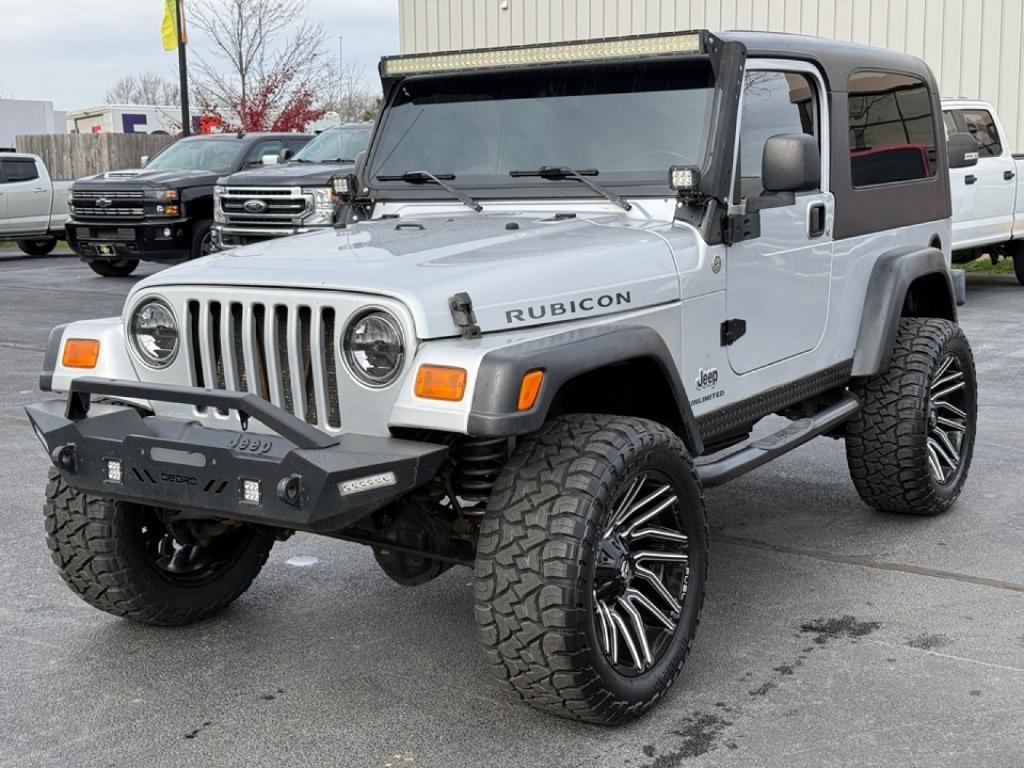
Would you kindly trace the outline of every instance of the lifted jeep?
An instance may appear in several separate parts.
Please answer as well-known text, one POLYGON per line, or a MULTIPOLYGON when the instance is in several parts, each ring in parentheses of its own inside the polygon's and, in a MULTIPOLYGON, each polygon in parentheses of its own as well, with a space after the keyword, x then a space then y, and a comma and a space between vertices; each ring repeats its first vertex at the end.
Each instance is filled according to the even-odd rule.
POLYGON ((44 503, 49 546, 65 580, 88 603, 117 615, 164 626, 199 621, 222 609, 249 587, 275 542, 300 530, 367 544, 386 574, 404 585, 422 584, 455 565, 473 566, 479 636, 490 665, 524 700, 548 713, 600 723, 621 723, 653 707, 677 678, 697 629, 709 566, 703 488, 729 481, 821 435, 844 439, 854 485, 865 502, 884 512, 935 515, 954 504, 969 472, 976 425, 976 380, 971 348, 957 323, 949 273, 950 195, 939 100, 931 71, 913 56, 800 36, 700 32, 383 59, 384 107, 360 174, 335 188, 343 206, 338 227, 234 250, 155 274, 134 286, 121 319, 84 321, 53 331, 41 388, 68 395, 26 409, 54 464, 44 503), (776 413, 792 421, 773 435, 750 438, 755 424, 776 413), (917 164, 878 162, 908 145, 924 159, 917 164))

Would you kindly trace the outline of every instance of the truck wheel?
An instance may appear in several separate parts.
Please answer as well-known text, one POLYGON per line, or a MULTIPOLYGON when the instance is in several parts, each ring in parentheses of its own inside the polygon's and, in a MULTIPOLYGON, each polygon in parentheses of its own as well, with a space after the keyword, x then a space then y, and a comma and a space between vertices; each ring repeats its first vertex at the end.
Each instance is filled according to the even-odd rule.
POLYGON ((1024 242, 1018 241, 1014 245, 1013 256, 1014 270, 1017 278, 1020 284, 1024 286, 1024 242))
POLYGON ((538 433, 521 441, 496 483, 479 534, 475 573, 476 613, 481 643, 492 668, 523 700, 542 711, 572 719, 609 724, 623 723, 650 709, 667 692, 682 668, 698 625, 706 581, 707 535, 702 493, 692 462, 679 439, 667 428, 644 419, 575 414, 552 420, 538 433))
POLYGON ((43 238, 32 240, 21 240, 17 241, 17 246, 23 253, 33 256, 43 256, 47 255, 53 251, 57 244, 56 238, 43 238))
POLYGON ((972 352, 963 331, 955 323, 941 319, 902 318, 889 369, 853 388, 864 404, 859 416, 847 425, 846 447, 849 468, 856 489, 866 503, 884 512, 931 515, 946 511, 958 497, 969 472, 975 437, 977 410, 976 376, 972 352))
POLYGON ((190 254, 190 259, 196 259, 213 253, 217 250, 214 247, 212 230, 213 222, 208 220, 203 220, 196 223, 193 232, 190 254))
POLYGON ((56 470, 50 469, 44 509, 48 547, 65 583, 84 601, 103 611, 147 624, 170 626, 191 624, 218 613, 242 594, 249 586, 265 562, 274 541, 254 527, 237 528, 212 539, 212 544, 182 544, 151 508, 82 494, 66 485, 56 470))
POLYGON ((124 277, 132 274, 140 262, 134 259, 123 259, 121 260, 90 260, 88 263, 89 267, 97 274, 105 277, 124 277))

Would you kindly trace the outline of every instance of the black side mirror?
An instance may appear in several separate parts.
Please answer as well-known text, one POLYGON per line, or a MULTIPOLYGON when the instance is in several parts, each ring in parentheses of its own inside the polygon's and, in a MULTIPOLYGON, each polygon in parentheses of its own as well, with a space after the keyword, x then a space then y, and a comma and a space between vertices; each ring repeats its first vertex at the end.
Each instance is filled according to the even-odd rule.
POLYGON ((363 173, 367 155, 366 150, 364 150, 356 154, 353 173, 359 181, 363 178, 363 173))
POLYGON ((762 160, 761 183, 765 192, 796 192, 817 190, 821 185, 821 160, 817 140, 812 136, 804 134, 774 135, 765 142, 762 160))
POLYGON ((947 140, 947 149, 948 167, 952 169, 957 168, 971 167, 977 164, 979 157, 978 145, 975 137, 968 133, 963 132, 951 133, 947 140))
POLYGON ((283 148, 279 153, 278 157, 280 163, 284 163, 289 161, 294 155, 294 151, 290 148, 283 148))

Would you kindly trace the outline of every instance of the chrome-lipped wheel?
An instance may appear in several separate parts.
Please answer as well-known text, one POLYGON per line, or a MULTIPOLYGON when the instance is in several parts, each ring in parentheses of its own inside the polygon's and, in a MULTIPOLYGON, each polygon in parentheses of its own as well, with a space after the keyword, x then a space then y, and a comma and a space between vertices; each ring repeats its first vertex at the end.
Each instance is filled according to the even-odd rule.
POLYGON ((682 522, 679 495, 667 478, 650 471, 635 478, 617 499, 607 528, 600 540, 595 571, 593 597, 595 624, 605 658, 616 671, 628 676, 643 674, 658 662, 670 645, 680 618, 689 580, 689 539, 682 522))
POLYGON ((968 426, 966 379, 961 363, 955 354, 949 353, 932 376, 929 393, 927 432, 927 447, 929 467, 932 476, 939 484, 945 484, 956 475, 962 462, 962 449, 968 426))

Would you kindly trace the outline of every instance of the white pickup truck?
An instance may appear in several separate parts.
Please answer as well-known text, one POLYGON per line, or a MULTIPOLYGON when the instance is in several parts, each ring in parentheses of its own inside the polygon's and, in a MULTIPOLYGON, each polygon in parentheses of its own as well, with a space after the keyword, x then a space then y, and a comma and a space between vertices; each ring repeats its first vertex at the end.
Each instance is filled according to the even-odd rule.
POLYGON ((58 240, 65 239, 64 226, 68 216, 68 194, 71 181, 52 181, 43 161, 36 155, 4 152, 0 157, 0 240, 15 240, 22 251, 30 255, 46 255, 54 249, 58 240))
POLYGON ((968 262, 987 254, 994 261, 1001 257, 1013 258, 1017 278, 1024 286, 1024 154, 1014 154, 1000 120, 992 106, 982 101, 958 98, 942 100, 943 116, 947 140, 956 134, 973 136, 977 146, 977 164, 950 168, 953 211, 952 259, 954 263, 968 262))

